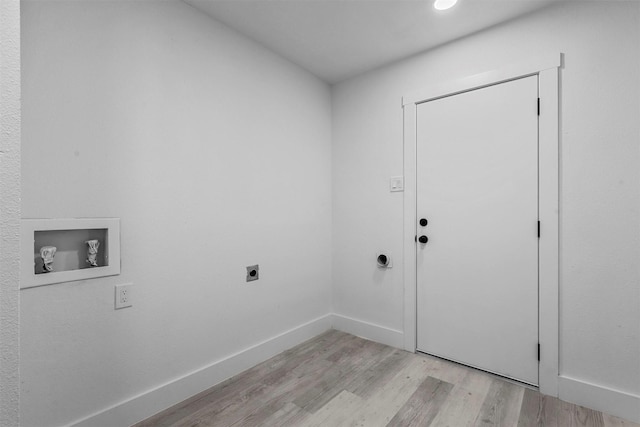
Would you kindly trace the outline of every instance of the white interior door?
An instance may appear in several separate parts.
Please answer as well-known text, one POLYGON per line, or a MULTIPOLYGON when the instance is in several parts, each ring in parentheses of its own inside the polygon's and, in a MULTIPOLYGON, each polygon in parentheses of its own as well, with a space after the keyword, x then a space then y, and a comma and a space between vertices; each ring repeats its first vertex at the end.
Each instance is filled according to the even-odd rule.
POLYGON ((538 117, 537 109, 538 77, 532 76, 423 103, 417 106, 417 216, 428 221, 426 226, 416 225, 418 236, 427 236, 428 243, 417 243, 417 349, 421 351, 536 385, 538 381, 538 117))

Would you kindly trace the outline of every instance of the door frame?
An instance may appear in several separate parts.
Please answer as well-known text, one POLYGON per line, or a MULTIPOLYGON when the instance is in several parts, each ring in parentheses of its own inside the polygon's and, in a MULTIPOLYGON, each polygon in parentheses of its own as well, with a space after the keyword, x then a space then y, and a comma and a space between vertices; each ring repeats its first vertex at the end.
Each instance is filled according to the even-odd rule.
POLYGON ((403 117, 404 187, 404 267, 404 350, 416 352, 417 334, 417 247, 415 242, 417 217, 416 206, 416 184, 417 104, 525 77, 537 75, 540 101, 540 112, 538 126, 539 149, 538 156, 539 196, 539 219, 541 223, 541 235, 539 241, 539 320, 538 329, 540 346, 539 379, 539 389, 541 393, 558 397, 559 357, 559 143, 559 72, 562 62, 562 53, 554 53, 521 63, 447 82, 402 97, 403 117))

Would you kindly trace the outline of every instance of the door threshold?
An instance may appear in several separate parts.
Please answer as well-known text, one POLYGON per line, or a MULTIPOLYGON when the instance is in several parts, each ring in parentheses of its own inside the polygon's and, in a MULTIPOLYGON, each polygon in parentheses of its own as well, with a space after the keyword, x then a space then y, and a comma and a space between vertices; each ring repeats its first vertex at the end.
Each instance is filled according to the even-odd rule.
POLYGON ((534 384, 533 384, 509 377, 471 365, 463 363, 457 361, 433 354, 425 352, 420 350, 416 350, 416 353, 429 356, 471 369, 485 373, 491 376, 504 381, 527 388, 535 391, 539 391, 539 386, 534 384))

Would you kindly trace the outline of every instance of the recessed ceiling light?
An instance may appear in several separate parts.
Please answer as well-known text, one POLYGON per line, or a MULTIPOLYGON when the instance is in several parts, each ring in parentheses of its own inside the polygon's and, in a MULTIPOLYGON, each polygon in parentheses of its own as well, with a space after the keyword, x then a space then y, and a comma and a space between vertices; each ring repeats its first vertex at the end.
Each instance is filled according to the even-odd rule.
POLYGON ((457 0, 435 0, 434 4, 434 8, 438 10, 445 10, 450 8, 454 6, 457 2, 457 0))

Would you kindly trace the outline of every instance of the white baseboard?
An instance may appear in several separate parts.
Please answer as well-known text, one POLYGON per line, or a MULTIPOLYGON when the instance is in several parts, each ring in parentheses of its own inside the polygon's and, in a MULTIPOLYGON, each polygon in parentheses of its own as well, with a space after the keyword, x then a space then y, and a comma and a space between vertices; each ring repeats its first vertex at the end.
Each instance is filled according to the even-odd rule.
POLYGON ((284 351, 318 335, 330 329, 332 325, 332 316, 327 314, 239 352, 171 381, 133 397, 97 413, 72 423, 73 427, 97 427, 130 426, 209 388, 284 351))
POLYGON ((586 382, 561 375, 559 378, 559 398, 565 401, 583 406, 616 416, 636 423, 640 423, 640 396, 631 394, 586 382))
POLYGON ((403 332, 360 320, 334 313, 332 315, 332 322, 333 328, 345 332, 364 338, 394 347, 404 349, 404 336, 403 332))

